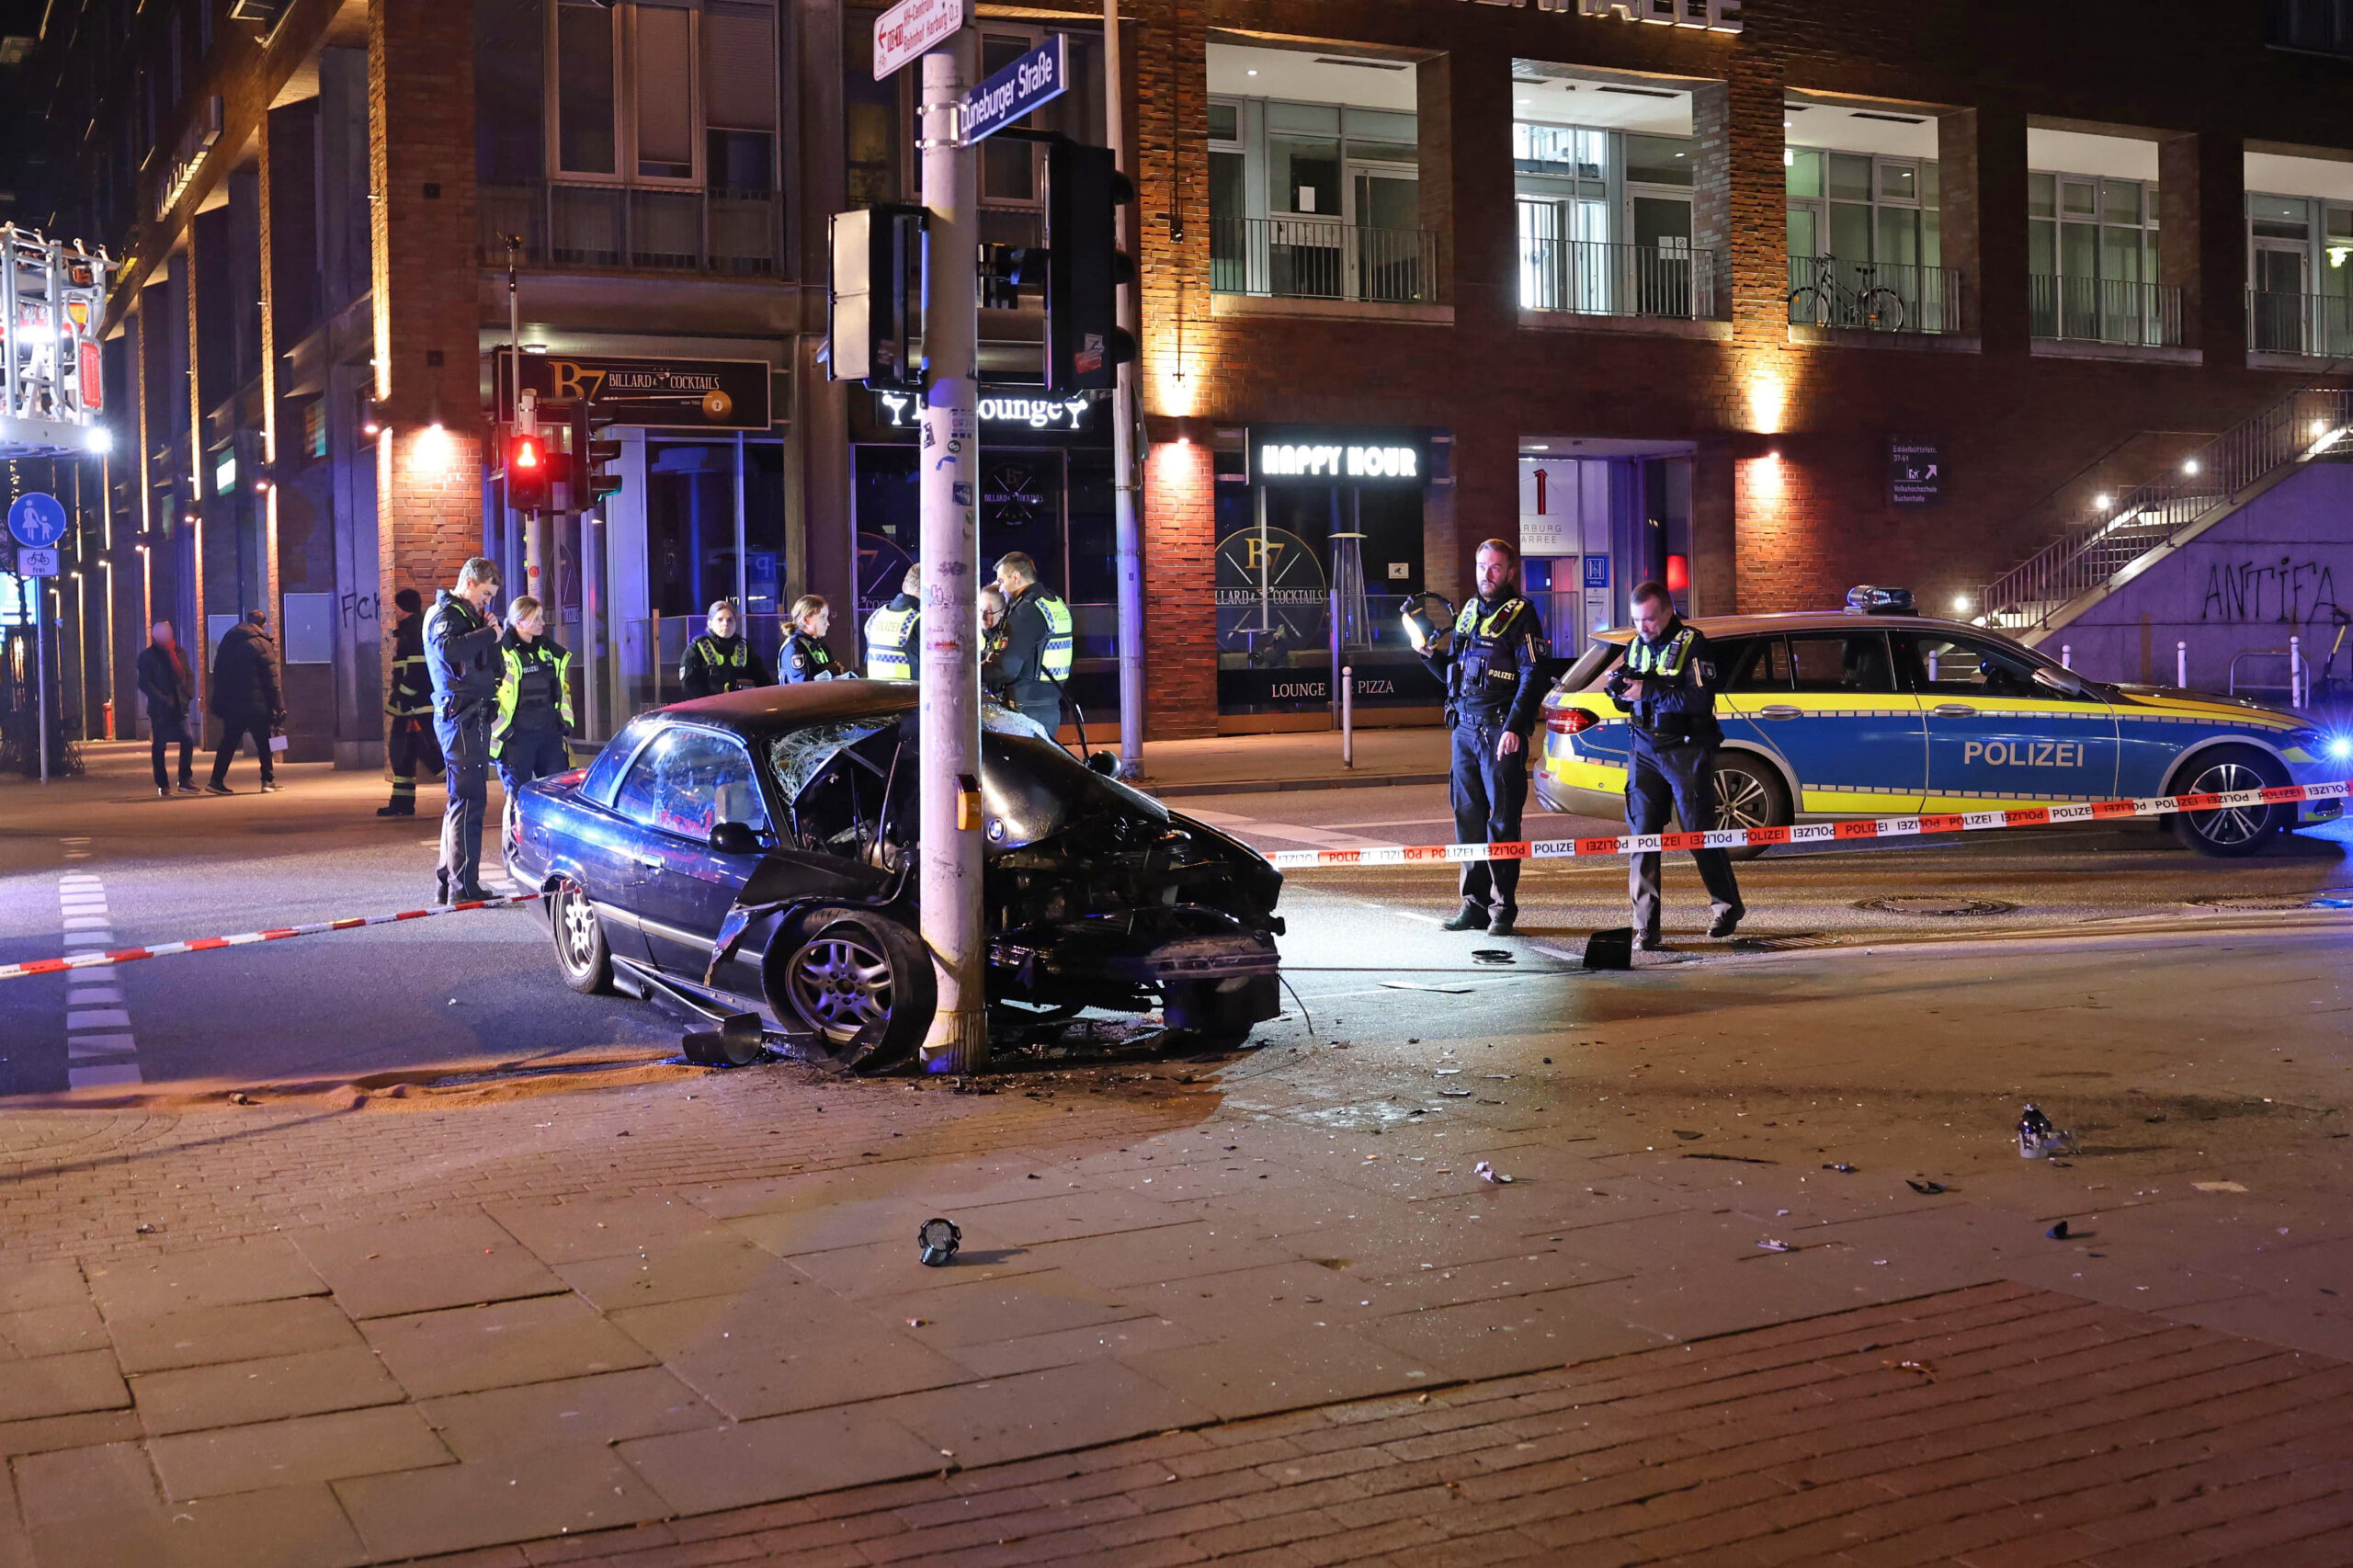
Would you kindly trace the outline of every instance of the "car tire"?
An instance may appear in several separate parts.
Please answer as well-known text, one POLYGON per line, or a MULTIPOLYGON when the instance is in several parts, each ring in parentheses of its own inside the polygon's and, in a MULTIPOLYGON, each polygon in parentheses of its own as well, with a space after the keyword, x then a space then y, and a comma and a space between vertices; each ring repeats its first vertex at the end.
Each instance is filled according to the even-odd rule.
MULTIPOLYGON (((1771 767, 1747 753, 1727 752, 1718 754, 1714 767, 1718 828, 1787 827, 1793 822, 1789 790, 1771 767)), ((1736 861, 1751 860, 1766 853, 1764 846, 1749 846, 1724 852, 1736 861)))
POLYGON ((570 989, 585 994, 608 994, 613 988, 610 948, 592 901, 578 884, 567 878, 559 880, 549 895, 551 928, 559 969, 570 989))
POLYGON ((871 910, 828 908, 813 911, 798 923, 800 933, 770 976, 770 999, 780 1016, 795 1021, 811 1038, 811 1060, 838 1071, 877 1072, 904 1061, 919 1046, 937 1008, 937 983, 929 953, 913 932, 897 921, 871 910))
MULTIPOLYGON (((2286 804, 2202 812, 2175 812, 2169 820, 2177 842, 2200 854, 2213 858, 2241 858, 2259 853, 2269 840, 2293 824, 2294 808, 2286 804)), ((2178 770, 2165 789, 2168 794, 2216 793, 2283 785, 2288 781, 2279 765, 2267 754, 2248 746, 2222 746, 2198 755, 2178 770)))

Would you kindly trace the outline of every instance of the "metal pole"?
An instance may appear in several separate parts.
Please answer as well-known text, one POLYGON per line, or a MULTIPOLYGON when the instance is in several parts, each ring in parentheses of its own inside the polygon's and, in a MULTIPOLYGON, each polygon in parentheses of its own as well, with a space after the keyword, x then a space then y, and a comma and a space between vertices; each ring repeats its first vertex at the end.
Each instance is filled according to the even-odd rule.
POLYGON ((2186 689, 2188 686, 2187 670, 2187 643, 2185 640, 2177 642, 2177 687, 2186 689))
POLYGON ((973 645, 977 624, 975 478, 977 471, 977 218, 974 153, 961 144, 961 106, 972 79, 977 40, 969 24, 943 49, 923 56, 922 191, 930 214, 924 292, 924 340, 927 373, 920 446, 921 560, 925 567, 920 710, 920 931, 938 970, 938 1008, 921 1049, 926 1071, 970 1072, 986 1062, 979 674, 973 645))
POLYGON ((40 782, 44 785, 49 781, 49 687, 47 672, 46 612, 47 595, 37 579, 31 579, 35 585, 32 593, 36 636, 35 682, 39 695, 38 715, 40 782))
POLYGON ((1341 698, 1342 758, 1344 768, 1353 769, 1353 665, 1343 667, 1340 672, 1341 698))
POLYGON ((2302 697, 2303 671, 2301 654, 2301 637, 2291 636, 2290 643, 2290 694, 2291 708, 2301 710, 2303 706, 2302 697))
MULTIPOLYGON (((1120 778, 1133 779, 1143 776, 1144 686, 1143 621, 1139 501, 1141 483, 1137 453, 1136 363, 1118 365, 1111 408, 1115 503, 1115 554, 1120 726, 1120 778)), ((1124 111, 1124 72, 1119 0, 1104 0, 1104 17, 1107 142, 1116 165, 1125 171, 1129 165, 1124 111)), ((1123 284, 1117 290, 1114 319, 1141 343, 1134 287, 1123 284)), ((1115 244, 1131 254, 1128 204, 1121 204, 1115 212, 1115 244)))

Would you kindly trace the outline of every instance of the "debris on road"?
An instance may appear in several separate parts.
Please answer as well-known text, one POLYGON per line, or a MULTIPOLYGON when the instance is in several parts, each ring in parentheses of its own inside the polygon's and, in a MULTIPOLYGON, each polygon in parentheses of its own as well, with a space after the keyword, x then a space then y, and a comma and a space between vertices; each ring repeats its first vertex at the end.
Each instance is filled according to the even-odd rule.
POLYGON ((2074 1133, 2054 1126, 2036 1104, 2029 1103, 2023 1108, 2018 1129, 2018 1152, 2021 1158, 2030 1159, 2074 1155, 2078 1152, 2074 1133))
POLYGON ((1822 1168, 1842 1174, 1857 1174, 1858 1167, 1847 1162, 1836 1162, 1824 1165, 1822 1168))
POLYGON ((1404 991, 1422 992, 1449 994, 1473 994, 1474 988, 1468 985, 1453 985, 1399 981, 1384 981, 1380 983, 1381 988, 1404 991))
POLYGON ((1931 1178, 1906 1178, 1906 1183, 1915 1192, 1926 1195, 1934 1195, 1945 1193, 1950 1190, 1943 1184, 1931 1178))
POLYGON ((925 1267, 937 1267, 949 1266, 961 1245, 961 1230, 954 1222, 943 1218, 935 1218, 925 1221, 918 1231, 919 1260, 925 1267))
POLYGON ((1474 1175, 1484 1181, 1496 1184, 1510 1184, 1515 1180, 1511 1176, 1500 1173, 1495 1169, 1489 1162, 1482 1160, 1474 1165, 1474 1175))
POLYGON ((1768 1238, 1760 1240, 1756 1244, 1759 1249, 1778 1254, 1791 1253, 1798 1249, 1795 1244, 1782 1240, 1768 1238))
POLYGON ((2197 1191, 2212 1193, 2245 1193, 2248 1189, 2239 1182, 2224 1180, 2197 1181, 2191 1184, 2197 1191))
POLYGON ((2062 1219, 2046 1232, 2048 1238, 2059 1240, 2071 1239, 2070 1222, 2062 1219))
POLYGON ((1482 949, 1472 951, 1474 961, 1484 964, 1510 964, 1516 962, 1516 954, 1505 949, 1482 949))

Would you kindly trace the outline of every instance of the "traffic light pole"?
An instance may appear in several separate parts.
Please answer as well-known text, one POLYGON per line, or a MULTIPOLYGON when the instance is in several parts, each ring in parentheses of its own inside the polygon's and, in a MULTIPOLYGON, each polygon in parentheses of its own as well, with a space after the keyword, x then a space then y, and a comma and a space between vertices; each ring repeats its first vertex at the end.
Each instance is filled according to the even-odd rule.
POLYGON ((920 679, 920 933, 935 961, 938 1006, 921 1051, 926 1069, 935 1073, 964 1073, 983 1065, 987 1053, 983 873, 975 492, 977 467, 977 203, 974 152, 961 143, 961 106, 974 76, 977 38, 968 22, 943 48, 922 56, 922 198, 929 211, 923 324, 926 371, 920 443, 920 535, 924 593, 920 679))
MULTIPOLYGON (((1115 580, 1120 729, 1120 778, 1142 778, 1144 717, 1143 615, 1141 576, 1140 474, 1136 452, 1136 363, 1120 363, 1111 404, 1113 468, 1115 486, 1115 580)), ((1119 0, 1104 0, 1107 141, 1118 167, 1130 168, 1124 115, 1124 74, 1119 0)), ((1136 310, 1138 286, 1123 284, 1117 290, 1116 322, 1141 339, 1136 310)), ((1135 236, 1130 202, 1115 207, 1115 248, 1129 252, 1135 236)))

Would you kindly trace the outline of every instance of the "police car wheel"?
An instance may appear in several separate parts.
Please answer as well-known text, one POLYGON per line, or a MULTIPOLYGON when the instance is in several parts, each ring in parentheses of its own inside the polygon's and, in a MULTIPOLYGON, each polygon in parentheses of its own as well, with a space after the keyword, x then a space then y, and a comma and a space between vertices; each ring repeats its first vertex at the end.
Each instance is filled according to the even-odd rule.
POLYGON ((592 901, 577 884, 566 879, 558 883, 551 897, 551 924, 557 961, 567 985, 575 992, 590 994, 607 993, 611 989, 610 949, 592 901))
MULTIPOLYGON (((1787 826, 1792 821, 1788 790, 1768 767, 1739 754, 1720 754, 1714 769, 1718 828, 1787 826)), ((1735 860, 1754 859, 1766 852, 1762 846, 1728 849, 1727 854, 1735 860)))
MULTIPOLYGON (((2273 835, 2291 825, 2294 807, 2274 805, 2177 812, 2171 819, 2174 834, 2184 846, 2202 855, 2217 858, 2238 858, 2257 854, 2273 835)), ((2249 747, 2230 746, 2201 754, 2177 774, 2168 790, 2168 794, 2221 793, 2275 787, 2287 782, 2277 764, 2267 756, 2249 747)))
POLYGON ((836 908, 815 911, 801 921, 801 938, 790 947, 779 970, 770 971, 770 1000, 813 1035, 811 1060, 837 1070, 873 1071, 897 1063, 916 1049, 937 1006, 936 982, 928 952, 905 926, 873 911, 836 908))

